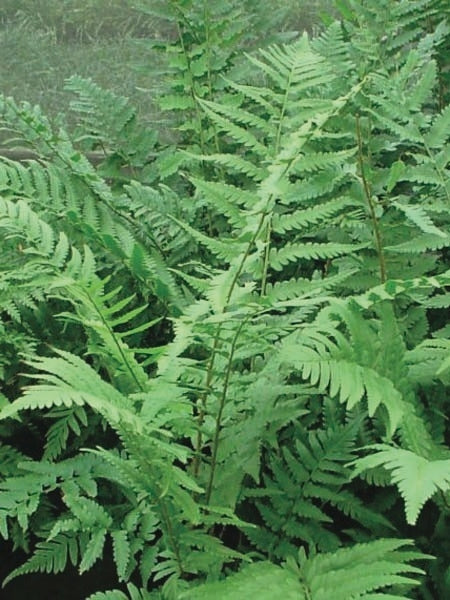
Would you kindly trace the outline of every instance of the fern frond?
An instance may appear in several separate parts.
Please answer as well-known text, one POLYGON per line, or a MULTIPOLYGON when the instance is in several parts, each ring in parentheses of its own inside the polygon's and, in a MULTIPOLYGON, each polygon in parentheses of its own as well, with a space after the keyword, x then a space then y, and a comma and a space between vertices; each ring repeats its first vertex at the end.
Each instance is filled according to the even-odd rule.
POLYGON ((433 148, 442 148, 448 140, 450 133, 450 105, 448 105, 440 114, 435 117, 430 129, 425 136, 425 140, 428 145, 433 148))
POLYGON ((80 425, 86 427, 88 424, 87 413, 82 405, 77 407, 52 409, 46 416, 50 418, 57 420, 49 429, 46 435, 46 442, 43 460, 52 460, 58 457, 66 449, 69 436, 71 430, 75 435, 79 436, 81 432, 80 425))
POLYGON ((306 34, 296 43, 282 46, 274 46, 259 51, 264 61, 253 57, 249 57, 251 62, 257 66, 273 80, 281 90, 297 94, 320 84, 330 83, 335 78, 335 74, 328 66, 324 58, 311 50, 308 38, 306 34))
POLYGON ((272 221, 273 230, 277 233, 284 233, 291 231, 300 230, 309 226, 309 225, 316 224, 327 221, 350 207, 355 205, 355 201, 348 197, 342 197, 325 202, 312 207, 299 210, 294 213, 279 214, 275 214, 272 221))
POLYGON ((270 251, 270 264, 273 269, 279 272, 286 265, 291 262, 295 262, 302 259, 306 260, 317 259, 325 260, 334 258, 348 254, 351 254, 357 250, 367 247, 366 243, 357 245, 327 242, 321 243, 315 243, 307 242, 303 244, 287 243, 280 249, 272 248, 270 251))
POLYGON ((257 166, 251 162, 237 155, 227 154, 212 154, 206 155, 200 154, 196 155, 188 152, 186 152, 187 156, 194 158, 199 161, 207 162, 211 162, 219 166, 225 167, 238 174, 242 174, 257 182, 262 181, 267 174, 265 169, 257 166))
POLYGON ((450 459, 431 461, 410 451, 381 444, 373 446, 376 452, 353 462, 355 468, 354 477, 367 469, 382 466, 391 472, 391 482, 396 484, 405 502, 406 521, 411 525, 415 525, 424 503, 438 491, 447 492, 450 488, 450 459))
POLYGON ((127 586, 128 596, 123 592, 119 590, 112 590, 104 592, 97 592, 89 596, 86 600, 151 600, 154 596, 144 588, 139 589, 131 583, 128 583, 127 586))
POLYGON ((383 539, 363 544, 358 544, 352 547, 339 549, 334 554, 320 554, 306 560, 300 560, 299 576, 305 583, 313 600, 327 600, 331 592, 339 600, 346 600, 353 597, 362 597, 375 600, 390 599, 400 597, 391 594, 392 587, 402 593, 405 588, 410 588, 418 584, 416 577, 423 574, 424 570, 407 563, 427 557, 421 553, 402 548, 411 545, 411 541, 394 539, 383 539))
POLYGON ((68 560, 75 566, 78 560, 79 552, 78 542, 75 536, 61 533, 52 540, 48 542, 38 542, 33 555, 26 563, 15 569, 4 579, 3 586, 18 576, 29 573, 43 572, 48 573, 59 573, 65 570, 68 560))
POLYGON ((126 577, 127 568, 130 560, 131 550, 127 532, 123 530, 119 530, 111 532, 111 536, 113 544, 113 554, 119 580, 120 581, 124 581, 126 577))
POLYGON ((106 382, 86 363, 79 358, 66 352, 57 350, 58 358, 36 357, 28 362, 29 366, 38 369, 42 373, 36 377, 47 383, 40 383, 27 388, 22 397, 4 408, 0 413, 0 419, 7 419, 22 410, 59 407, 64 406, 71 409, 74 405, 80 407, 86 404, 98 412, 115 428, 121 423, 134 427, 136 432, 142 432, 143 423, 137 418, 129 408, 129 404, 124 396, 112 386, 106 382))
POLYGON ((263 600, 273 600, 274 592, 285 600, 306 600, 307 597, 304 592, 301 584, 292 573, 269 562, 262 562, 246 566, 242 571, 227 578, 223 582, 208 583, 183 593, 181 597, 186 600, 209 600, 216 598, 223 600, 234 600, 239 597, 256 598, 263 600))
POLYGON ((205 112, 215 124, 219 130, 223 131, 238 143, 254 152, 257 157, 265 158, 267 154, 267 149, 247 128, 237 125, 228 119, 218 114, 223 111, 215 104, 209 101, 199 100, 199 102, 205 112))
POLYGON ((271 600, 275 594, 281 593, 283 598, 303 600, 329 600, 331 595, 338 600, 346 600, 359 597, 372 600, 399 600, 404 597, 403 591, 417 585, 417 576, 423 574, 423 570, 408 563, 427 556, 401 548, 411 545, 408 540, 394 540, 384 539, 364 544, 358 544, 350 548, 344 548, 328 554, 318 554, 307 559, 301 553, 299 565, 291 558, 285 567, 281 568, 269 562, 256 563, 246 567, 240 572, 227 578, 221 582, 209 583, 187 591, 181 596, 187 600, 209 600, 214 597, 223 600, 233 600, 241 595, 271 600), (399 590, 398 594, 390 592, 392 588, 399 590))
POLYGON ((79 565, 79 573, 81 574, 89 570, 102 555, 107 533, 106 529, 94 529, 89 538, 83 550, 82 559, 79 565))
POLYGON ((422 232, 443 238, 448 238, 448 235, 435 226, 430 217, 422 206, 414 205, 408 205, 398 201, 392 203, 396 208, 402 211, 422 232))

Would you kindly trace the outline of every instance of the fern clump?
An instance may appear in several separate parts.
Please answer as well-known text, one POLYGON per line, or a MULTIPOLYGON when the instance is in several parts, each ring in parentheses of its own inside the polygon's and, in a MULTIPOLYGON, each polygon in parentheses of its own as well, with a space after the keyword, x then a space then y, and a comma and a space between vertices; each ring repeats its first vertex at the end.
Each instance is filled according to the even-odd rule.
POLYGON ((4 581, 32 573, 59 573, 71 565, 82 574, 111 554, 117 576, 109 591, 95 590, 90 600, 168 600, 280 596, 310 599, 448 598, 446 526, 450 480, 448 439, 449 331, 446 319, 449 283, 448 143, 450 123, 442 50, 449 42, 448 24, 438 19, 440 0, 363 3, 356 0, 337 3, 340 21, 324 17, 324 26, 313 36, 303 34, 253 50, 243 15, 258 18, 249 5, 175 1, 140 6, 141 11, 169 19, 173 38, 163 43, 173 73, 163 103, 174 119, 170 142, 145 125, 127 100, 75 75, 67 83, 79 124, 73 132, 55 126, 35 108, 1 97, 1 124, 36 154, 28 164, 0 158, 0 366, 0 535, 29 555, 4 581), (425 573, 424 564, 431 555, 437 558, 425 573))

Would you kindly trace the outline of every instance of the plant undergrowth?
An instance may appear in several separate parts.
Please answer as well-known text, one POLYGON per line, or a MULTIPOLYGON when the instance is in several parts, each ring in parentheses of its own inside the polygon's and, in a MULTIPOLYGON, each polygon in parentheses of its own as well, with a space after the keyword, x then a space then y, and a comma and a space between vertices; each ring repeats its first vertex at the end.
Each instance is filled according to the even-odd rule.
POLYGON ((90 596, 90 600, 289 598, 316 600, 447 598, 450 591, 448 531, 450 498, 448 387, 450 382, 449 297, 450 116, 447 53, 450 37, 447 2, 436 0, 347 0, 334 3, 337 16, 323 15, 323 31, 312 37, 305 34, 250 50, 256 38, 249 24, 262 22, 251 3, 179 1, 139 4, 145 15, 165 16, 175 36, 157 45, 168 55, 169 71, 161 106, 173 124, 172 144, 164 143, 128 100, 77 75, 65 83, 72 98, 69 132, 44 116, 39 108, 1 96, 0 116, 11 143, 31 147, 39 159, 24 163, 0 160, 0 408, 0 534, 30 556, 3 581, 35 572, 58 573, 71 564, 84 574, 111 548, 118 581, 90 596), (84 153, 101 151, 105 159, 95 168, 84 153))

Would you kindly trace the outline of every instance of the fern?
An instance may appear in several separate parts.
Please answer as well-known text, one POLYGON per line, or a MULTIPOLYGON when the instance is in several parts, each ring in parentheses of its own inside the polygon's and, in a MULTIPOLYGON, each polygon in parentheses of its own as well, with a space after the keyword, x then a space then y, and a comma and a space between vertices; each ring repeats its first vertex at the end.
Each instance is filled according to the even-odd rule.
POLYGON ((422 512, 428 529, 415 535, 418 547, 439 557, 422 586, 423 598, 445 597, 445 521, 448 516, 448 327, 445 323, 448 285, 448 85, 443 60, 449 37, 442 0, 339 2, 341 22, 329 20, 320 33, 289 40, 288 35, 253 51, 255 8, 250 3, 177 1, 141 6, 142 11, 170 25, 171 39, 159 43, 171 71, 161 101, 173 119, 169 143, 143 124, 128 101, 76 76, 67 82, 79 126, 71 134, 54 126, 35 108, 0 97, 1 126, 35 153, 31 163, 0 160, 0 335, 1 423, 0 534, 31 554, 7 579, 29 572, 59 572, 71 563, 83 574, 110 551, 123 591, 98 592, 92 598, 185 598, 283 595, 308 599, 406 598, 422 571, 410 563, 427 558, 400 539, 384 539, 405 528, 400 499, 406 504, 407 525, 415 525, 422 512), (85 151, 100 150, 102 164, 91 164, 85 151), (258 552, 261 562, 236 569, 258 552), (248 43, 246 59, 238 54, 238 44, 248 43), (21 439, 33 440, 30 453, 21 439), (361 458, 364 447, 375 451, 361 458))
POLYGON ((382 466, 391 471, 391 481, 397 485, 405 504, 406 520, 410 525, 414 525, 425 502, 438 491, 445 492, 450 488, 450 459, 430 461, 407 450, 399 448, 394 448, 384 445, 375 445, 376 452, 364 458, 358 459, 354 462, 356 475, 367 469, 382 466))
POLYGON ((255 503, 266 527, 247 531, 248 538, 263 551, 268 551, 269 557, 285 558, 292 555, 299 543, 312 545, 317 544, 320 551, 329 551, 339 546, 339 536, 330 530, 330 525, 333 521, 328 512, 331 507, 353 518, 368 528, 390 528, 389 523, 363 504, 359 499, 346 489, 350 472, 343 467, 346 455, 350 459, 354 450, 354 438, 357 428, 358 420, 345 427, 336 427, 327 431, 322 430, 306 435, 295 429, 290 431, 295 440, 294 448, 290 449, 285 445, 281 450, 280 457, 270 456, 268 462, 272 475, 263 475, 265 487, 261 489, 249 489, 246 494, 251 498, 262 498, 255 503))
POLYGON ((326 600, 331 592, 336 598, 344 600, 364 595, 365 598, 404 598, 408 596, 391 594, 390 590, 392 586, 403 586, 412 587, 416 582, 411 576, 422 574, 422 570, 407 563, 412 560, 421 558, 420 554, 411 553, 400 548, 409 543, 402 540, 380 540, 366 544, 357 545, 348 549, 341 549, 334 553, 314 556, 307 558, 301 554, 299 564, 291 560, 283 569, 271 563, 256 563, 246 567, 239 573, 217 583, 210 583, 185 593, 182 597, 192 600, 198 600, 215 597, 225 600, 235 598, 237 594, 257 595, 268 600, 273 597, 274 590, 283 593, 283 597, 317 600, 326 600), (385 593, 382 588, 387 588, 385 593))
POLYGON ((128 595, 118 590, 113 590, 105 592, 98 592, 89 596, 86 600, 149 600, 155 596, 152 595, 144 589, 139 589, 135 587, 131 582, 127 586, 128 595))

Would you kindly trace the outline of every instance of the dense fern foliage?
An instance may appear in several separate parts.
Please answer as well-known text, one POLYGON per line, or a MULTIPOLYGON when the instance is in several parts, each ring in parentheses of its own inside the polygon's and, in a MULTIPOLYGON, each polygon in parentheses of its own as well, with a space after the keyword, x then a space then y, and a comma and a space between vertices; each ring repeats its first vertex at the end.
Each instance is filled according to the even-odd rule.
POLYGON ((141 11, 168 15, 179 36, 163 43, 172 71, 163 105, 173 113, 170 145, 142 123, 127 100, 75 75, 67 83, 78 125, 70 132, 46 119, 37 108, 0 96, 1 127, 12 135, 10 145, 31 146, 39 159, 24 164, 0 158, 0 535, 30 556, 5 581, 34 572, 59 573, 72 564, 82 574, 109 553, 115 563, 117 581, 90 596, 90 600, 293 598, 310 600, 450 597, 449 545, 450 469, 448 398, 450 379, 449 297, 450 195, 449 162, 450 115, 447 52, 450 36, 448 3, 437 0, 336 1, 337 20, 324 14, 322 32, 240 54, 240 45, 252 46, 245 15, 261 19, 250 3, 180 2, 142 3, 141 11), (100 164, 93 167, 84 152, 102 152, 100 164))

